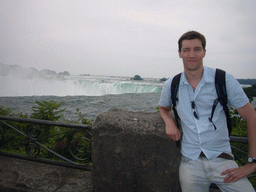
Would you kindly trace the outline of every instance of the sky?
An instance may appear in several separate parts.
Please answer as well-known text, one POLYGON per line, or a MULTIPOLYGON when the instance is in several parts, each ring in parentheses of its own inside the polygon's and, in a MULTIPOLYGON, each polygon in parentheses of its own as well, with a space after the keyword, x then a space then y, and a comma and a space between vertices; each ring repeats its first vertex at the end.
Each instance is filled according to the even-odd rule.
POLYGON ((232 74, 237 78, 256 78, 256 0, 250 0, 0 0, 0 63, 11 65, 20 65, 26 68, 34 67, 39 70, 48 69, 58 72, 68 71, 72 75, 88 74, 95 75, 125 76, 130 77, 137 76, 153 78, 171 77, 183 70, 183 64, 178 54, 178 40, 183 33, 192 30, 200 32, 207 38, 206 53, 203 65, 215 68, 221 68, 232 74))

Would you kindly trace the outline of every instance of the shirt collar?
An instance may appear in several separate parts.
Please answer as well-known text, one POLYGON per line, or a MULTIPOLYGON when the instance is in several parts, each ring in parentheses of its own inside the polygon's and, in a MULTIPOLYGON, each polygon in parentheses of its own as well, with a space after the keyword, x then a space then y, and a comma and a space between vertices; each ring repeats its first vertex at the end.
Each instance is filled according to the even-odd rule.
MULTIPOLYGON (((215 72, 215 70, 213 74, 211 68, 204 66, 204 70, 202 78, 200 82, 204 84, 207 83, 209 83, 214 82, 215 72)), ((184 85, 189 84, 185 75, 185 73, 183 70, 181 77, 181 85, 184 85)))

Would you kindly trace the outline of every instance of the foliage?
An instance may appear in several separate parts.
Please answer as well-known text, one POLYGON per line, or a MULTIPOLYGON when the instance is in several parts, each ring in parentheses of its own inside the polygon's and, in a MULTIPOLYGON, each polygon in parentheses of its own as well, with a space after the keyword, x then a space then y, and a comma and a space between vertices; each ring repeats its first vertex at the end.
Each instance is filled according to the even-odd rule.
POLYGON ((166 78, 161 78, 160 81, 162 82, 164 82, 168 79, 166 78))
POLYGON ((245 121, 241 118, 237 111, 232 107, 230 109, 230 115, 231 119, 232 129, 231 135, 234 136, 247 137, 247 129, 246 125, 247 125, 245 121))
MULTIPOLYGON (((32 107, 33 113, 31 114, 31 118, 45 120, 54 121, 58 121, 62 116, 62 114, 60 114, 66 110, 64 109, 59 109, 63 103, 64 102, 58 103, 55 101, 52 100, 48 102, 46 101, 39 102, 41 101, 36 101, 37 106, 36 107, 32 107)), ((49 137, 51 133, 52 127, 45 125, 41 125, 40 128, 41 132, 40 133, 40 137, 44 138, 44 141, 47 143, 49 141, 49 137)))
POLYGON ((256 84, 256 79, 237 79, 240 84, 251 85, 256 84))
POLYGON ((12 113, 12 109, 4 107, 5 106, 0 106, 0 115, 5 116, 6 116, 12 113))
POLYGON ((250 102, 253 101, 253 97, 256 97, 256 84, 255 84, 250 87, 245 87, 244 90, 250 101, 250 102))
MULTIPOLYGON (((1 147, 1 151, 5 151, 22 155, 26 155, 26 149, 30 149, 32 153, 40 149, 39 158, 44 158, 56 160, 61 160, 51 153, 44 149, 40 148, 33 144, 33 142, 24 136, 18 133, 14 129, 24 133, 29 134, 33 137, 39 142, 50 149, 67 158, 74 161, 78 161, 72 156, 74 155, 80 158, 85 156, 85 160, 79 163, 87 163, 91 164, 91 151, 92 153, 91 144, 91 135, 88 131, 82 130, 73 129, 64 127, 60 127, 44 125, 35 125, 28 123, 23 123, 11 121, 5 121, 10 125, 15 128, 12 129, 3 124, 3 128, 4 134, 4 143, 1 147), (71 154, 70 149, 73 149, 71 154)), ((31 118, 44 120, 57 121, 63 117, 62 113, 66 109, 60 109, 63 102, 58 103, 53 100, 49 102, 45 101, 42 102, 36 101, 37 106, 32 108, 33 112, 30 116, 25 113, 19 113, 18 117, 25 118, 31 118)), ((77 108, 78 121, 83 122, 81 124, 92 125, 93 121, 86 119, 84 115, 77 108)), ((11 114, 12 110, 8 108, 0 107, 0 114, 5 116, 11 114)), ((1 136, 0 141, 1 143, 1 136)))
POLYGON ((76 110, 77 112, 76 113, 79 117, 78 121, 79 121, 83 122, 81 123, 87 125, 91 125, 95 122, 93 120, 89 120, 85 118, 85 114, 84 116, 80 111, 81 110, 77 108, 76 110))
MULTIPOLYGON (((5 125, 4 124, 0 124, 0 129, 2 133, 3 131, 4 137, 1 137, 1 134, 0 137, 0 145, 2 140, 5 142, 3 144, 4 146, 5 147, 1 146, 2 151, 3 150, 9 150, 7 151, 13 150, 17 150, 19 151, 23 149, 25 144, 24 141, 24 137, 20 137, 20 135, 17 135, 16 131, 12 129, 7 129, 5 125)), ((6 122, 9 124, 14 127, 23 132, 26 132, 26 130, 28 126, 29 125, 25 123, 13 122, 9 121, 11 122, 6 122)), ((7 116, 11 116, 12 110, 12 109, 1 106, 0 109, 0 115, 7 116)))
POLYGON ((132 78, 130 79, 132 80, 143 80, 140 75, 136 75, 132 78))
MULTIPOLYGON (((231 107, 230 110, 231 120, 232 126, 232 130, 231 134, 232 136, 247 137, 247 123, 243 120, 235 109, 231 107)), ((241 166, 245 164, 246 164, 247 160, 248 146, 248 144, 232 142, 231 145, 233 149, 232 151, 236 158, 237 163, 241 166)), ((249 179, 255 188, 256 186, 256 178, 253 177, 249 179)))
POLYGON ((57 121, 62 117, 61 113, 65 111, 65 109, 59 109, 59 108, 63 103, 64 102, 58 103, 55 101, 52 100, 48 102, 47 101, 39 102, 41 101, 36 101, 37 107, 32 107, 33 112, 34 111, 31 115, 31 118, 40 119, 44 120, 57 121))

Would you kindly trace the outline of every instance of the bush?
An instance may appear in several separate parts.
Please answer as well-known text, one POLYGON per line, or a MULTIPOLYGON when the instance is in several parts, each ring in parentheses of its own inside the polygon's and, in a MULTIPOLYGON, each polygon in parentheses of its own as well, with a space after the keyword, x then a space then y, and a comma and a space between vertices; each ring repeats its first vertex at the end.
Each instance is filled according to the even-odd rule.
POLYGON ((250 102, 253 101, 253 97, 256 97, 256 84, 255 84, 250 87, 248 87, 244 88, 244 90, 250 101, 250 102))
POLYGON ((37 107, 32 107, 33 112, 34 111, 31 115, 31 118, 39 119, 43 120, 58 121, 62 116, 62 114, 60 114, 66 110, 64 109, 59 109, 63 102, 59 103, 56 102, 52 100, 48 102, 47 101, 43 101, 43 102, 36 101, 37 107))
POLYGON ((3 107, 5 106, 0 106, 0 115, 5 116, 7 116, 12 113, 12 109, 8 108, 3 107))
MULTIPOLYGON (((28 123, 23 123, 11 121, 6 122, 13 127, 14 129, 8 127, 5 125, 3 125, 3 129, 0 127, 1 134, 3 132, 4 138, 0 137, 1 151, 5 151, 11 153, 26 155, 26 151, 31 153, 32 156, 37 155, 38 152, 38 158, 45 158, 55 160, 61 160, 51 153, 44 149, 43 149, 32 143, 25 137, 14 130, 15 129, 25 134, 30 134, 36 140, 42 144, 50 149, 71 160, 77 161, 73 156, 79 157, 81 159, 85 159, 81 162, 91 164, 91 133, 85 130, 72 129, 64 127, 58 127, 46 125, 35 125, 28 123), (1 143, 2 140, 5 143, 1 143)), ((58 103, 53 100, 49 102, 45 101, 40 102, 36 101, 37 106, 32 108, 33 112, 29 117, 27 114, 19 113, 19 117, 24 118, 31 118, 44 120, 57 121, 62 117, 62 113, 66 109, 60 109, 63 102, 58 103)), ((86 119, 84 115, 77 109, 78 120, 87 125, 92 125, 93 121, 86 119)), ((12 110, 8 108, 0 107, 0 114, 5 116, 11 114, 12 110)), ((79 123, 77 122, 71 122, 74 123, 79 123)))

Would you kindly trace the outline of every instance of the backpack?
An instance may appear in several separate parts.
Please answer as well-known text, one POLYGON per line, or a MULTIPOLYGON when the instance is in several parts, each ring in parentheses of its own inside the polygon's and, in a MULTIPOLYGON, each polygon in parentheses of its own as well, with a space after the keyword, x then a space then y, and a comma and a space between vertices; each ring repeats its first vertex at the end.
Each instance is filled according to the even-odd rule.
MULTIPOLYGON (((226 116, 228 130, 230 136, 231 130, 232 132, 231 121, 229 111, 229 109, 227 105, 228 99, 227 100, 226 83, 225 78, 226 72, 220 69, 216 69, 215 78, 215 87, 217 94, 218 98, 214 101, 211 114, 211 117, 209 117, 209 121, 213 123, 215 130, 217 129, 212 120, 216 106, 217 106, 218 102, 222 105, 226 116)), ((176 108, 176 103, 178 100, 177 94, 179 87, 181 73, 178 73, 173 79, 171 85, 171 93, 172 107, 174 114, 176 123, 179 129, 179 117, 176 108)), ((177 147, 179 144, 180 143, 177 143, 177 147)))

